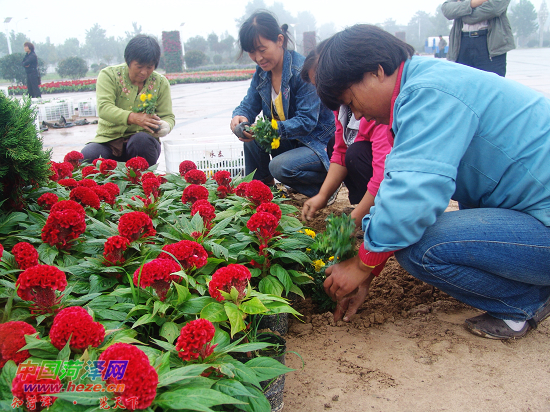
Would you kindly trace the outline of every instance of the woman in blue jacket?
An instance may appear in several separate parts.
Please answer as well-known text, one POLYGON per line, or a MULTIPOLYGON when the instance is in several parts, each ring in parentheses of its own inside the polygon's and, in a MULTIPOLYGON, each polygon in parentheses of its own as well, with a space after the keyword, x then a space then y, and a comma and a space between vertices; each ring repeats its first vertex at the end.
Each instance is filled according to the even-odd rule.
POLYGON ((379 28, 368 25, 357 25, 338 33, 328 40, 320 55, 315 81, 321 99, 330 109, 349 104, 357 119, 364 117, 390 126, 393 148, 385 163, 385 176, 369 214, 362 220, 365 237, 358 256, 327 269, 326 292, 336 300, 350 299, 359 284, 372 279, 371 269, 394 252, 399 263, 412 275, 485 312, 481 315, 466 320, 466 327, 475 334, 494 339, 520 338, 550 314, 550 99, 516 82, 462 65, 437 59, 415 56, 412 47, 379 28), (462 210, 444 213, 451 198, 463 205, 462 210))
POLYGON ((254 136, 246 131, 240 139, 244 144, 245 166, 246 175, 256 170, 254 178, 270 185, 274 185, 274 178, 286 185, 307 196, 311 197, 317 194, 326 176, 329 164, 326 148, 328 140, 334 135, 335 129, 332 112, 322 105, 313 85, 303 81, 299 75, 305 58, 297 52, 287 50, 288 41, 287 26, 279 27, 276 18, 268 12, 256 12, 245 21, 239 31, 240 46, 258 66, 252 80, 246 96, 234 111, 230 126, 232 131, 242 122, 253 122, 261 111, 268 117, 277 121, 277 127, 280 138, 280 147, 271 151, 272 159, 254 140, 254 136))

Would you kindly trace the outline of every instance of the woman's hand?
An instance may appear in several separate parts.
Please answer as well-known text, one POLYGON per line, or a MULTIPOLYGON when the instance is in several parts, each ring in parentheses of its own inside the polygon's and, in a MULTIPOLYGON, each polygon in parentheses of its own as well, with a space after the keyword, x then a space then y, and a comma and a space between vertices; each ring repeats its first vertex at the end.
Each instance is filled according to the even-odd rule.
POLYGON ((338 302, 357 290, 359 286, 369 278, 373 269, 363 264, 358 255, 352 258, 335 265, 328 267, 325 272, 328 276, 324 283, 324 289, 331 299, 338 302))
POLYGON ((360 284, 356 290, 339 301, 338 302, 334 314, 334 321, 336 322, 342 320, 348 323, 356 313, 359 308, 364 302, 369 291, 370 285, 375 276, 371 274, 367 279, 360 284))
POLYGON ((145 130, 151 134, 154 134, 161 124, 161 119, 157 115, 153 115, 145 113, 136 113, 132 112, 129 116, 127 122, 129 124, 135 124, 141 127, 145 130))
MULTIPOLYGON (((236 116, 231 120, 230 124, 230 128, 233 133, 235 128, 238 124, 239 124, 243 122, 248 122, 247 118, 243 116, 236 116)), ((240 141, 247 142, 254 140, 254 135, 253 137, 252 133, 246 131, 246 130, 242 132, 244 133, 242 134, 246 137, 244 138, 239 138, 240 141)))
POLYGON ((325 207, 327 204, 328 199, 321 195, 322 194, 318 194, 313 197, 309 199, 304 203, 302 211, 302 220, 311 220, 314 216, 317 211, 325 207))

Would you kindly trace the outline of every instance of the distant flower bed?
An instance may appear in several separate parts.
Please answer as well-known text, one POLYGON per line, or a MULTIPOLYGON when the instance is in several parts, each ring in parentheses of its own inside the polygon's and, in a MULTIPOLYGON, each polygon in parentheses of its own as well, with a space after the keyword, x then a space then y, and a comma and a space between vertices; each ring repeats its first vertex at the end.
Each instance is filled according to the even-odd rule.
MULTIPOLYGON (((182 73, 177 73, 167 74, 166 77, 169 81, 171 85, 185 83, 217 82, 222 81, 234 81, 250 79, 255 71, 255 69, 246 69, 242 70, 231 70, 209 71, 182 73)), ((58 81, 40 84, 40 89, 42 94, 46 94, 70 92, 95 91, 97 79, 88 79, 86 80, 58 81)), ((9 93, 13 95, 20 95, 25 94, 27 90, 27 86, 9 86, 9 93)))

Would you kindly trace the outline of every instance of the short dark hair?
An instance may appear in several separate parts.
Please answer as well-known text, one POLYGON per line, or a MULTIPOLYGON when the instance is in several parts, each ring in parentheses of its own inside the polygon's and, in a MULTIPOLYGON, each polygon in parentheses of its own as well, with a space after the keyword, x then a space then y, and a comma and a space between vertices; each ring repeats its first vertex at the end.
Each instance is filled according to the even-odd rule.
POLYGON ((337 33, 328 39, 320 52, 315 76, 317 92, 322 102, 331 110, 337 110, 342 103, 339 98, 346 90, 354 84, 361 82, 365 74, 371 72, 377 72, 380 65, 386 75, 391 75, 399 68, 400 64, 414 55, 414 48, 386 31, 374 25, 358 24, 337 33))
POLYGON ((253 13, 241 26, 239 32, 239 43, 241 50, 241 55, 245 52, 252 52, 257 46, 259 42, 259 37, 261 36, 276 43, 280 34, 284 35, 283 48, 286 49, 289 41, 288 24, 283 24, 280 28, 275 16, 267 11, 260 10, 253 13))
POLYGON ((309 73, 312 69, 315 70, 318 64, 319 54, 320 56, 320 51, 325 45, 327 40, 325 39, 314 48, 308 55, 305 59, 300 75, 301 79, 305 82, 312 83, 312 79, 310 77, 309 73))
POLYGON ((132 61, 136 61, 139 64, 148 64, 153 63, 156 69, 157 68, 160 60, 161 51, 157 40, 153 37, 145 35, 137 35, 129 41, 124 52, 124 58, 128 66, 129 66, 132 61))
POLYGON ((34 44, 30 42, 25 42, 24 45, 24 47, 28 47, 32 53, 35 49, 34 44))

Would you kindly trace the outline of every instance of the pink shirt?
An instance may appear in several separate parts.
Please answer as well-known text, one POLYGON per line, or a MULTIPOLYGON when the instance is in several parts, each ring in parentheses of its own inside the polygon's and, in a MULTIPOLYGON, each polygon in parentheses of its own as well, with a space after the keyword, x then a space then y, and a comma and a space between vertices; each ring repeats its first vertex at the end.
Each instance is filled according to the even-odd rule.
MULTIPOLYGON (((375 124, 375 121, 368 121, 361 119, 360 121, 359 130, 354 142, 363 141, 368 141, 372 142, 372 151, 373 159, 372 163, 373 171, 373 175, 367 186, 367 191, 375 197, 384 176, 384 164, 386 156, 391 150, 392 147, 388 139, 389 125, 375 124)), ((345 167, 345 154, 348 148, 344 140, 343 133, 343 127, 338 118, 339 111, 334 111, 336 128, 334 150, 329 162, 339 164, 345 167)))

